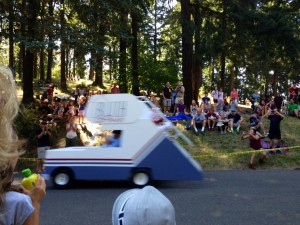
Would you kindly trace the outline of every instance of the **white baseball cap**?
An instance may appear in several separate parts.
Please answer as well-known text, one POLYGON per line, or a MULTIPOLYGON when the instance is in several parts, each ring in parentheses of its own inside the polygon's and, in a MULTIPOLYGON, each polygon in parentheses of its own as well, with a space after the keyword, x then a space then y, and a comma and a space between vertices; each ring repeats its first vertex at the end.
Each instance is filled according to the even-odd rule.
POLYGON ((172 204, 162 193, 152 186, 147 186, 141 189, 132 189, 125 192, 120 195, 116 200, 113 207, 112 214, 112 224, 115 225, 176 225, 175 216, 175 212, 174 208, 172 204))

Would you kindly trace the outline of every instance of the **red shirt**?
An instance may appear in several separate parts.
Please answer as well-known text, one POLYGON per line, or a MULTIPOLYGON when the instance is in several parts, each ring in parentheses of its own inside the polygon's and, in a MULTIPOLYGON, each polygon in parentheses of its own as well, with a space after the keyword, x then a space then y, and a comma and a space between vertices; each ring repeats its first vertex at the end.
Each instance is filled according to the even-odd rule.
POLYGON ((115 87, 114 86, 111 90, 111 94, 116 94, 120 93, 120 92, 119 88, 115 87))
POLYGON ((49 95, 53 95, 53 88, 51 87, 50 86, 47 90, 47 94, 49 95))

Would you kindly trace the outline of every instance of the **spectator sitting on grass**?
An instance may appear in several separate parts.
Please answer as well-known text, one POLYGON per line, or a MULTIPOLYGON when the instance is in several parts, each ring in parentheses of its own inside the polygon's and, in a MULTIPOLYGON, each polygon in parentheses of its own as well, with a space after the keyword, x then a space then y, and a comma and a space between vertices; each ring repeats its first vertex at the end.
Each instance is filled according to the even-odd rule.
POLYGON ((236 131, 237 131, 238 134, 240 131, 240 127, 242 122, 242 118, 239 113, 236 112, 236 110, 232 110, 230 114, 229 113, 228 117, 230 128, 230 133, 234 133, 233 127, 237 127, 236 131))
POLYGON ((190 106, 190 111, 192 117, 195 113, 196 114, 198 108, 199 108, 195 100, 192 100, 192 102, 190 106))
POLYGON ((55 103, 55 107, 52 114, 48 114, 48 116, 47 117, 53 121, 56 120, 62 120, 63 118, 64 113, 64 109, 60 100, 61 99, 57 99, 57 101, 55 103))
POLYGON ((40 118, 41 120, 45 120, 47 119, 47 115, 51 113, 51 110, 48 105, 48 101, 49 100, 45 99, 41 102, 41 106, 38 109, 40 118))
POLYGON ((192 120, 191 125, 193 128, 196 134, 198 133, 198 129, 201 129, 201 134, 204 135, 205 128, 207 120, 206 119, 205 113, 203 112, 201 108, 198 108, 196 114, 194 114, 192 120))
POLYGON ((217 121, 217 116, 213 111, 212 109, 209 109, 208 113, 206 114, 206 118, 208 126, 208 131, 213 131, 216 123, 217 121))
POLYGON ((226 107, 223 100, 219 99, 217 104, 216 107, 216 113, 220 113, 222 111, 226 111, 226 107))
POLYGON ((177 113, 178 115, 182 114, 186 115, 184 114, 187 114, 186 110, 186 106, 184 105, 184 101, 185 100, 181 99, 179 101, 179 105, 178 103, 176 107, 177 113))
POLYGON ((219 114, 219 116, 217 126, 219 127, 221 135, 222 134, 226 134, 226 130, 227 130, 229 120, 228 120, 226 116, 226 112, 225 111, 221 111, 219 114))
POLYGON ((235 111, 238 112, 238 103, 233 99, 231 99, 229 105, 229 112, 235 111))
POLYGON ((294 101, 294 99, 290 99, 290 103, 288 105, 288 112, 289 110, 288 115, 291 116, 296 116, 298 119, 298 111, 299 113, 298 108, 298 103, 297 105, 294 101))

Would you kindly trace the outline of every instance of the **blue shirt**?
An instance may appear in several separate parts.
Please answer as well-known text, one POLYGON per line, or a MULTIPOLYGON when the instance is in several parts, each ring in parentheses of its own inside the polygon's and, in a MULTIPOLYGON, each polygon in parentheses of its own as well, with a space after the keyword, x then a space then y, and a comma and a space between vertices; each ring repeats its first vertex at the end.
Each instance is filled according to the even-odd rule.
POLYGON ((104 147, 120 147, 121 143, 121 139, 120 138, 110 137, 109 139, 111 143, 110 144, 106 144, 102 146, 104 147))

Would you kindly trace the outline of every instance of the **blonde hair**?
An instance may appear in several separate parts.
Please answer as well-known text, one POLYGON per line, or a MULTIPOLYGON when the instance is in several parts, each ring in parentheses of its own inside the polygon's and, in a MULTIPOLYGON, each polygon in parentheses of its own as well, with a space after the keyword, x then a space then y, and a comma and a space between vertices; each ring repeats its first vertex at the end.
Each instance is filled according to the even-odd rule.
POLYGON ((0 130, 0 171, 7 169, 7 166, 11 158, 16 156, 19 154, 17 150, 20 144, 16 135, 13 129, 13 122, 18 113, 19 109, 19 104, 17 99, 17 95, 16 91, 15 82, 13 78, 13 75, 10 69, 6 67, 0 66, 0 125, 1 129, 0 130))

